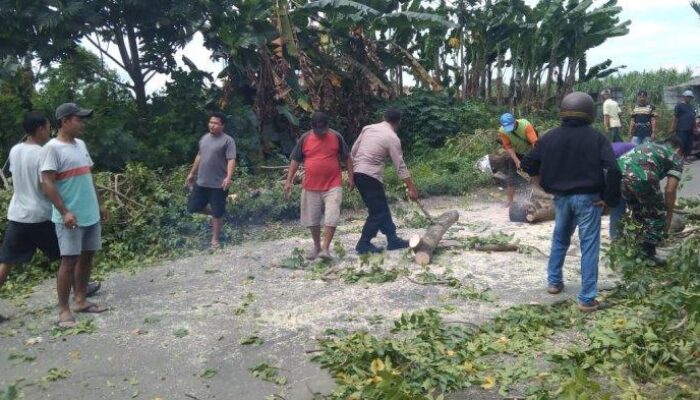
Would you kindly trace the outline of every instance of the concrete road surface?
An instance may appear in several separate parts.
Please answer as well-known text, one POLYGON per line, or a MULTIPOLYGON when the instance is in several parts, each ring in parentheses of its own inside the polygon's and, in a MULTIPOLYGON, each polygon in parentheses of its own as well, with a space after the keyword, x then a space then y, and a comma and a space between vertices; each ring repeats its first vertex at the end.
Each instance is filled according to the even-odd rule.
POLYGON ((700 196, 700 159, 687 166, 685 172, 684 170, 684 175, 690 176, 691 180, 687 182, 685 176, 683 180, 683 185, 680 192, 680 197, 695 197, 700 196))

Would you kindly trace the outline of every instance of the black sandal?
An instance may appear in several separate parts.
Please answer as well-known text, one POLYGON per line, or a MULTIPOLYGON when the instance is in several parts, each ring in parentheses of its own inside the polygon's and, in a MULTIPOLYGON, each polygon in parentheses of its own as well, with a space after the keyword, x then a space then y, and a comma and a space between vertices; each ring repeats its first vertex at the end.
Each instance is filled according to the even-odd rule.
POLYGON ((100 290, 101 286, 101 282, 97 281, 93 281, 95 282, 89 282, 86 289, 86 297, 91 297, 93 296, 100 290))

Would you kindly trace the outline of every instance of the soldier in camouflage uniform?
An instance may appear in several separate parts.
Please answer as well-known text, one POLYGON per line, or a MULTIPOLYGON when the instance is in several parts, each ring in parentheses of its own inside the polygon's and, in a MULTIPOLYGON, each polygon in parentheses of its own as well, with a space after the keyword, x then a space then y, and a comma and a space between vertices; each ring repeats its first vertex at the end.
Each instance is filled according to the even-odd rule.
POLYGON ((643 143, 621 157, 618 162, 622 173, 622 181, 621 194, 632 214, 632 218, 642 224, 642 252, 658 264, 660 260, 656 258, 656 247, 664 238, 670 224, 675 204, 677 190, 683 169, 683 159, 680 141, 676 138, 672 138, 663 143, 647 142, 643 143), (668 178, 665 190, 665 197, 660 188, 660 181, 664 178, 668 178))

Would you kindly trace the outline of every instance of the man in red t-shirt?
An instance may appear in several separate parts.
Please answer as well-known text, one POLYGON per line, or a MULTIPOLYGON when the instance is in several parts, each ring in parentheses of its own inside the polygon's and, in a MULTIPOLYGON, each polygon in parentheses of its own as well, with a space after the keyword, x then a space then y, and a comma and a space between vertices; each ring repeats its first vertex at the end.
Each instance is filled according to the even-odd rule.
POLYGON ((354 187, 353 174, 353 165, 348 146, 341 135, 337 132, 329 129, 328 117, 323 112, 315 112, 311 119, 312 130, 302 135, 291 154, 291 161, 284 191, 287 198, 291 194, 293 179, 301 162, 305 167, 305 174, 302 184, 301 207, 301 224, 310 228, 314 244, 314 248, 307 254, 307 259, 312 260, 318 257, 325 259, 331 259, 329 248, 339 221, 342 198, 342 176, 341 159, 346 162, 348 173, 348 184, 350 191, 354 187), (321 242, 321 228, 322 216, 325 230, 322 244, 321 242))

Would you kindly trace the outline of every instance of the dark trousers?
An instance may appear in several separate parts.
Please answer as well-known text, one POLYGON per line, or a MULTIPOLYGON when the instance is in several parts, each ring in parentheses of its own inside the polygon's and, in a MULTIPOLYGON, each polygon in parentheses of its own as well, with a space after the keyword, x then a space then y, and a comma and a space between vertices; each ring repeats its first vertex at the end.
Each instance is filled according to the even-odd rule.
POLYGON ((608 131, 608 138, 611 143, 619 142, 623 142, 623 140, 620 133, 620 127, 610 127, 608 131))
POLYGON ((379 230, 389 238, 396 237, 396 227, 393 223, 383 184, 378 180, 362 173, 355 173, 354 178, 355 184, 368 210, 368 216, 362 230, 362 235, 360 241, 368 242, 376 236, 379 230))
POLYGON ((676 132, 676 135, 681 142, 682 142, 684 154, 686 157, 691 155, 693 147, 693 131, 680 131, 680 130, 676 132))

